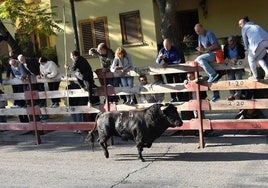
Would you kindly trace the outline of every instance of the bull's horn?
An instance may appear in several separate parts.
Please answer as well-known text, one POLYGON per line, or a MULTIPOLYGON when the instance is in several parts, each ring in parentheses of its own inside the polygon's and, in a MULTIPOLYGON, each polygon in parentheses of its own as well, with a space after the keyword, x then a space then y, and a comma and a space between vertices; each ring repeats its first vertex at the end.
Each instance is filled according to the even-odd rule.
POLYGON ((168 107, 166 106, 161 106, 160 109, 161 110, 163 111, 164 110, 168 107))
POLYGON ((166 102, 161 102, 163 103, 158 103, 161 104, 164 106, 168 106, 170 104, 166 102))

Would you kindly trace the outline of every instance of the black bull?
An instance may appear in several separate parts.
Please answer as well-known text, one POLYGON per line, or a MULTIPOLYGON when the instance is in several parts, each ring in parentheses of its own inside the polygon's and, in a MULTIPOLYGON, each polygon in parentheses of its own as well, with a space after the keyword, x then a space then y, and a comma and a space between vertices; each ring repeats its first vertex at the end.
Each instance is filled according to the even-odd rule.
POLYGON ((120 111, 106 112, 99 114, 96 118, 96 125, 94 129, 88 133, 86 140, 90 142, 93 147, 94 136, 93 138, 93 131, 97 128, 99 136, 98 141, 104 151, 105 158, 109 158, 109 153, 107 149, 107 140, 113 136, 118 136, 125 140, 130 140, 128 139, 135 140, 138 151, 139 157, 143 162, 142 152, 144 147, 150 148, 154 140, 162 135, 163 132, 169 127, 182 126, 183 123, 175 106, 171 104, 166 104, 165 106, 162 104, 155 104, 143 110, 138 111, 120 111))

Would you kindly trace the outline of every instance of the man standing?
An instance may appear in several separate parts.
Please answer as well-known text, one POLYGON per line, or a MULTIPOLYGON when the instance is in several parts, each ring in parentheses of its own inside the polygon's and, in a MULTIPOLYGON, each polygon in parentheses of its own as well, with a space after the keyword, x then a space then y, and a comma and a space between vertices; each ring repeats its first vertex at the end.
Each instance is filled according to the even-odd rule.
POLYGON ((87 60, 84 57, 80 56, 79 52, 77 51, 72 51, 70 55, 71 58, 74 64, 73 65, 71 69, 74 71, 78 70, 82 76, 82 78, 77 78, 79 85, 83 88, 89 92, 88 102, 89 102, 88 106, 94 105, 98 105, 100 101, 99 97, 95 96, 94 95, 93 87, 95 87, 94 81, 92 68, 91 67, 87 60))
MULTIPOLYGON (((9 62, 10 67, 14 75, 14 77, 20 80, 25 81, 28 79, 26 71, 23 65, 16 60, 14 59, 10 59, 9 62)), ((27 84, 23 84, 21 85, 14 85, 13 90, 14 93, 23 93, 27 88, 27 84)), ((12 107, 25 107, 26 104, 24 100, 16 100, 15 102, 14 100, 14 106, 12 107)), ((29 122, 28 116, 26 115, 19 115, 20 122, 29 122)))
POLYGON ((98 49, 92 48, 89 50, 89 55, 95 56, 98 57, 102 66, 106 71, 110 71, 110 67, 112 63, 115 56, 113 50, 107 47, 108 46, 104 43, 100 43, 97 48, 98 49))
POLYGON ((265 72, 265 76, 264 79, 268 79, 268 66, 266 61, 265 60, 266 55, 267 57, 268 39, 268 33, 261 27, 249 21, 247 17, 239 20, 239 27, 241 27, 242 36, 244 43, 245 47, 248 51, 248 60, 250 68, 252 72, 253 76, 249 77, 249 79, 254 80, 258 79, 257 70, 257 64, 259 64, 265 72))
POLYGON ((217 50, 221 49, 221 47, 214 33, 210 31, 205 29, 201 24, 196 24, 194 28, 195 31, 198 36, 198 47, 195 49, 199 52, 199 56, 198 56, 195 61, 201 66, 208 75, 209 77, 207 81, 208 82, 210 83, 216 81, 219 76, 219 75, 210 64, 211 63, 216 61, 215 54, 213 53, 217 50))
MULTIPOLYGON (((115 57, 115 54, 113 50, 109 48, 108 47, 105 43, 100 43, 97 48, 91 48, 89 51, 89 55, 91 55, 95 57, 98 57, 104 72, 110 72, 110 70, 111 64, 112 64, 115 57)), ((120 82, 120 78, 119 77, 116 77, 112 78, 107 78, 106 83, 107 85, 111 85, 115 87, 119 87, 120 82)), ((119 97, 117 96, 110 96, 109 98, 109 102, 111 102, 118 103, 119 97)), ((103 86, 103 81, 104 80, 100 79, 100 82, 103 86)))

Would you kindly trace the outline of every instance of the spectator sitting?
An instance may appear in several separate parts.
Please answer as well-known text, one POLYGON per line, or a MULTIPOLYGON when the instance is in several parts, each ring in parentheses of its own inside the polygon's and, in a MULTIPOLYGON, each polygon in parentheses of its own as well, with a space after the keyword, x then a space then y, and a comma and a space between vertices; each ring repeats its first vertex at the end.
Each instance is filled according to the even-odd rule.
MULTIPOLYGON (((196 82, 196 84, 199 80, 195 78, 195 76, 193 72, 189 72, 188 74, 187 72, 187 80, 184 81, 184 85, 186 86, 189 82, 196 82)), ((207 97, 207 95, 205 91, 201 91, 200 94, 200 99, 206 99, 207 97)), ((190 101, 191 99, 195 100, 197 99, 196 92, 191 92, 190 95, 190 101)), ((197 111, 193 111, 193 116, 191 116, 189 117, 196 118, 198 117, 197 111)), ((202 116, 204 116, 204 114, 202 111, 202 116)), ((187 117, 190 119, 192 118, 187 117)))
MULTIPOLYGON (((216 61, 215 53, 214 52, 221 49, 221 47, 214 33, 206 29, 199 23, 195 25, 194 29, 198 36, 198 47, 196 48, 199 54, 195 61, 201 66, 208 75, 209 77, 207 81, 209 83, 216 81, 219 77, 220 75, 214 69, 210 64, 211 63, 216 61)), ((213 96, 211 100, 213 102, 217 101, 220 97, 219 91, 213 91, 213 96)))
MULTIPOLYGON (((142 103, 153 103, 155 102, 154 98, 155 97, 150 94, 140 94, 138 95, 140 99, 141 104, 142 103)), ((146 75, 140 75, 139 78, 140 86, 141 86, 140 90, 142 91, 142 86, 144 86, 148 84, 149 84, 147 80, 147 79, 146 75)))
MULTIPOLYGON (((227 63, 231 61, 232 62, 236 63, 238 60, 239 59, 244 59, 245 57, 245 53, 244 46, 240 43, 237 40, 234 36, 230 36, 229 38, 228 36, 228 44, 224 46, 224 54, 225 62, 227 63)), ((228 80, 241 80, 244 73, 244 69, 230 69, 232 70, 227 70, 228 80)), ((230 93, 230 97, 229 95, 228 100, 231 100, 240 99, 241 94, 241 90, 231 90, 230 93)))
POLYGON ((198 52, 200 55, 196 58, 196 62, 200 65, 209 76, 209 79, 206 81, 210 83, 216 81, 219 75, 210 64, 211 63, 216 61, 216 58, 214 52, 217 50, 221 49, 221 47, 214 33, 210 31, 205 29, 201 24, 196 24, 194 28, 198 36, 198 47, 196 48, 198 52))

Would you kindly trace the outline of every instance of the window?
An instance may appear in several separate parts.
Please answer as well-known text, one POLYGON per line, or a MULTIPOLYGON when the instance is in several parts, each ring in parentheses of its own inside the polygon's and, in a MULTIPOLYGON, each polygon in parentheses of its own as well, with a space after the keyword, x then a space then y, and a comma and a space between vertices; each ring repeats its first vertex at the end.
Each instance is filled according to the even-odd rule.
POLYGON ((120 20, 121 29, 122 37, 122 44, 125 45, 129 45, 142 44, 143 42, 143 38, 141 26, 140 12, 138 10, 136 11, 135 11, 124 13, 119 14, 120 20))
POLYGON ((84 20, 79 21, 80 40, 81 42, 82 51, 82 55, 88 55, 88 52, 90 48, 95 47, 100 43, 103 42, 107 44, 108 47, 109 45, 108 29, 107 24, 107 18, 105 17, 101 17, 97 18, 84 20))

